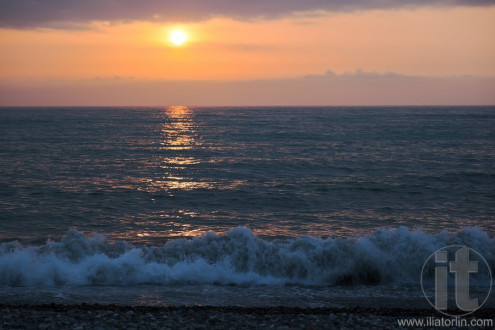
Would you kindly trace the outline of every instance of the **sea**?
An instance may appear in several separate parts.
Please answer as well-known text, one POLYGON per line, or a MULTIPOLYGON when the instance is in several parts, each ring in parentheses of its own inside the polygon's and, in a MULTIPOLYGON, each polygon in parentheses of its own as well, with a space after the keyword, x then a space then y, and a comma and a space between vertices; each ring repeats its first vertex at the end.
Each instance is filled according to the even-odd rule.
MULTIPOLYGON (((54 303, 71 304, 88 303, 134 305, 300 306, 307 307, 365 305, 374 306, 431 307, 436 269, 434 252, 447 246, 469 247, 478 269, 470 275, 471 294, 479 295, 479 302, 495 305, 491 275, 495 270, 495 107, 202 107, 174 106, 164 107, 0 107, 0 303, 54 303)), ((449 281, 457 275, 451 270, 449 281)))

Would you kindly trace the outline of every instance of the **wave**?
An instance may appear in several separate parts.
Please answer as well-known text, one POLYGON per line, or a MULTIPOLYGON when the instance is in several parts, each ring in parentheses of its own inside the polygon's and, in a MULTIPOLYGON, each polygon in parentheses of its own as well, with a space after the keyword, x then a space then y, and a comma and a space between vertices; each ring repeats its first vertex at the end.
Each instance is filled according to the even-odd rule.
POLYGON ((333 238, 323 239, 307 236, 284 241, 269 241, 256 237, 247 227, 237 227, 221 235, 210 233, 190 240, 180 239, 170 241, 163 246, 138 247, 122 241, 111 242, 103 235, 86 236, 73 229, 59 242, 50 241, 41 246, 24 246, 17 241, 0 244, 0 285, 22 286, 95 285, 134 285, 143 284, 166 285, 196 284, 239 285, 290 285, 325 286, 367 284, 393 284, 418 283, 424 262, 435 250, 448 245, 457 244, 469 246, 484 256, 493 272, 495 268, 495 239, 489 237, 487 233, 477 228, 466 228, 454 234, 443 232, 431 234, 402 227, 395 229, 380 229, 367 236, 351 238, 333 238))

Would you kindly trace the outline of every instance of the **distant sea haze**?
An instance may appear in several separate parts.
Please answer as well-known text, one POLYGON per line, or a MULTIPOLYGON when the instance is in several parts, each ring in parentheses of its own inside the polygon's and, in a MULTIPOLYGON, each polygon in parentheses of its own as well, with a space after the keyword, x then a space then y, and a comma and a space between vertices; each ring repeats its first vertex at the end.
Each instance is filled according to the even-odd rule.
POLYGON ((495 166, 495 107, 254 107, 244 108, 171 106, 150 108, 133 107, 113 108, 0 108, 0 243, 0 285, 16 286, 117 285, 263 285, 332 286, 347 285, 416 284, 424 260, 437 249, 449 244, 465 244, 479 250, 493 269, 495 265, 495 166))

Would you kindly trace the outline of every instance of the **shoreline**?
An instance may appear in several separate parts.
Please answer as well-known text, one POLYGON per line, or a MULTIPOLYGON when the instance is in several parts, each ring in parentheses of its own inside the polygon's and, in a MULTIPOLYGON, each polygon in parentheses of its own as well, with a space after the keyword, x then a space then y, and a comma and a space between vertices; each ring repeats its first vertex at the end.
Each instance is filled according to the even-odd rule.
MULTIPOLYGON (((365 307, 249 307, 225 306, 134 306, 87 304, 83 303, 78 305, 53 304, 35 305, 25 304, 21 305, 7 304, 0 304, 0 328, 11 329, 119 329, 123 328, 132 329, 174 329, 178 328, 187 329, 223 329, 234 328, 241 329, 264 328, 287 329, 316 328, 401 328, 396 320, 403 318, 414 319, 449 318, 432 309, 377 308, 365 307)), ((480 319, 492 319, 495 314, 495 308, 482 308, 465 317, 468 321, 473 318, 480 319)))

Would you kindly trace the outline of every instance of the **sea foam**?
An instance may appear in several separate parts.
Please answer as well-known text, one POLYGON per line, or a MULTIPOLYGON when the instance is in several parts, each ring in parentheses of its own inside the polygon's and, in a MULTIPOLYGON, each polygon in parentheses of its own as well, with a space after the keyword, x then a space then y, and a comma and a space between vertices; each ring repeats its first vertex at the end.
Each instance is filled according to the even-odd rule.
POLYGON ((395 229, 380 229, 367 236, 350 238, 331 238, 323 239, 306 236, 284 241, 269 241, 256 237, 247 227, 237 227, 221 235, 210 233, 190 240, 180 239, 170 241, 163 246, 137 247, 122 241, 111 242, 103 235, 84 236, 80 231, 72 230, 59 242, 51 241, 41 246, 24 246, 17 242, 3 243, 0 247, 0 285, 22 286, 97 285, 134 285, 143 284, 166 285, 197 284, 240 285, 293 285, 326 286, 366 284, 397 284, 418 283, 423 263, 435 250, 448 245, 456 244, 469 246, 479 252, 486 260, 493 272, 495 268, 495 239, 489 237, 487 233, 477 228, 466 228, 454 234, 443 232, 432 234, 417 230, 412 231, 402 227, 395 229))

